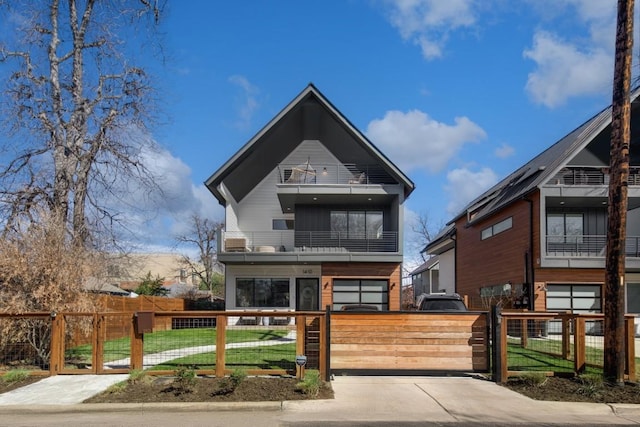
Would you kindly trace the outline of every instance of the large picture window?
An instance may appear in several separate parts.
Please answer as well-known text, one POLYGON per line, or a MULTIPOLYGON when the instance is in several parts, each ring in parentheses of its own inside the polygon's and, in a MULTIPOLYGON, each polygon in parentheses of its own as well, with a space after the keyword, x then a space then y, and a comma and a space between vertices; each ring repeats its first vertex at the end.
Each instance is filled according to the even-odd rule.
POLYGON ((331 229, 331 234, 332 238, 365 239, 380 239, 383 235, 383 215, 382 211, 331 211, 330 215, 331 229))
POLYGON ((548 241, 551 243, 583 243, 584 225, 583 217, 582 213, 547 213, 547 229, 548 241))
POLYGON ((335 279, 333 282, 333 310, 341 310, 344 305, 353 304, 367 304, 377 306, 379 310, 388 311, 388 280, 362 279, 335 279))
POLYGON ((255 278, 238 278, 236 281, 236 307, 261 308, 269 307, 277 308, 290 306, 289 298, 290 292, 290 286, 289 279, 255 278))

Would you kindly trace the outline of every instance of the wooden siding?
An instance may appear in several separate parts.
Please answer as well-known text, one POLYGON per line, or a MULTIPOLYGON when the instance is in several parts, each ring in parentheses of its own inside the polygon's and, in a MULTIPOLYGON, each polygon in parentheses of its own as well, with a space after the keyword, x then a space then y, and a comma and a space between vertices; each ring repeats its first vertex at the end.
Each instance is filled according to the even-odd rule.
POLYGON ((333 301, 333 295, 332 293, 333 279, 340 278, 375 279, 384 279, 389 280, 389 311, 400 310, 401 296, 401 265, 396 263, 322 263, 321 294, 321 308, 332 305, 333 301))
MULTIPOLYGON (((497 214, 470 226, 466 225, 466 217, 459 219, 456 223, 456 273, 456 292, 477 298, 481 287, 499 285, 507 283, 520 284, 525 282, 525 255, 530 249, 530 203, 521 200, 515 202, 497 214), (512 228, 484 240, 480 239, 482 230, 495 224, 512 216, 512 228)), ((534 211, 538 208, 534 202, 534 211)))
POLYGON ((440 313, 345 313, 333 312, 330 324, 331 370, 355 370, 360 369, 383 370, 419 370, 486 371, 488 367, 487 340, 487 313, 444 314, 440 313))

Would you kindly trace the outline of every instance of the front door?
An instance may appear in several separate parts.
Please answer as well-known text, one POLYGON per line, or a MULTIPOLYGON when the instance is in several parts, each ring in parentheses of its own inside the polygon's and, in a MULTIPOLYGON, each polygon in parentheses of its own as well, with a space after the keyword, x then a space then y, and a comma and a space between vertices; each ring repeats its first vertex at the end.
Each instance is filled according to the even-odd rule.
POLYGON ((319 311, 319 278, 298 278, 296 281, 296 311, 319 311))

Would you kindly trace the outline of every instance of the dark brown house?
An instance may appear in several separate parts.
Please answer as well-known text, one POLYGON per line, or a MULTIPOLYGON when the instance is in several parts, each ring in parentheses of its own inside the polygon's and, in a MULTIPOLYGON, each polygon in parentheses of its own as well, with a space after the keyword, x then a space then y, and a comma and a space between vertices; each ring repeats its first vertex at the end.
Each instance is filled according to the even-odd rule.
MULTIPOLYGON (((473 201, 449 223, 449 231, 430 243, 425 250, 431 254, 453 253, 455 261, 455 276, 456 292, 468 295, 472 306, 485 308, 500 300, 513 307, 542 311, 602 312, 607 223, 609 146, 611 130, 611 108, 607 108, 593 117, 473 201)), ((632 133, 628 198, 626 256, 626 308, 628 313, 640 313, 640 102, 638 89, 632 95, 632 133)))

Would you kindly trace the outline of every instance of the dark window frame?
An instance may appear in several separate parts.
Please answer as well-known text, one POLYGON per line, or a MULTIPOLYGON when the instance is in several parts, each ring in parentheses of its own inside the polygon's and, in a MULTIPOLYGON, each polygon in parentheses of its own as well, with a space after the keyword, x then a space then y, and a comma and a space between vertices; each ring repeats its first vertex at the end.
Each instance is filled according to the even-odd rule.
POLYGON ((237 308, 290 308, 291 282, 289 278, 261 278, 243 277, 241 278, 236 278, 235 295, 235 303, 237 308), (245 298, 247 301, 246 305, 240 298, 245 298), (286 288, 286 291, 282 291, 286 288))

